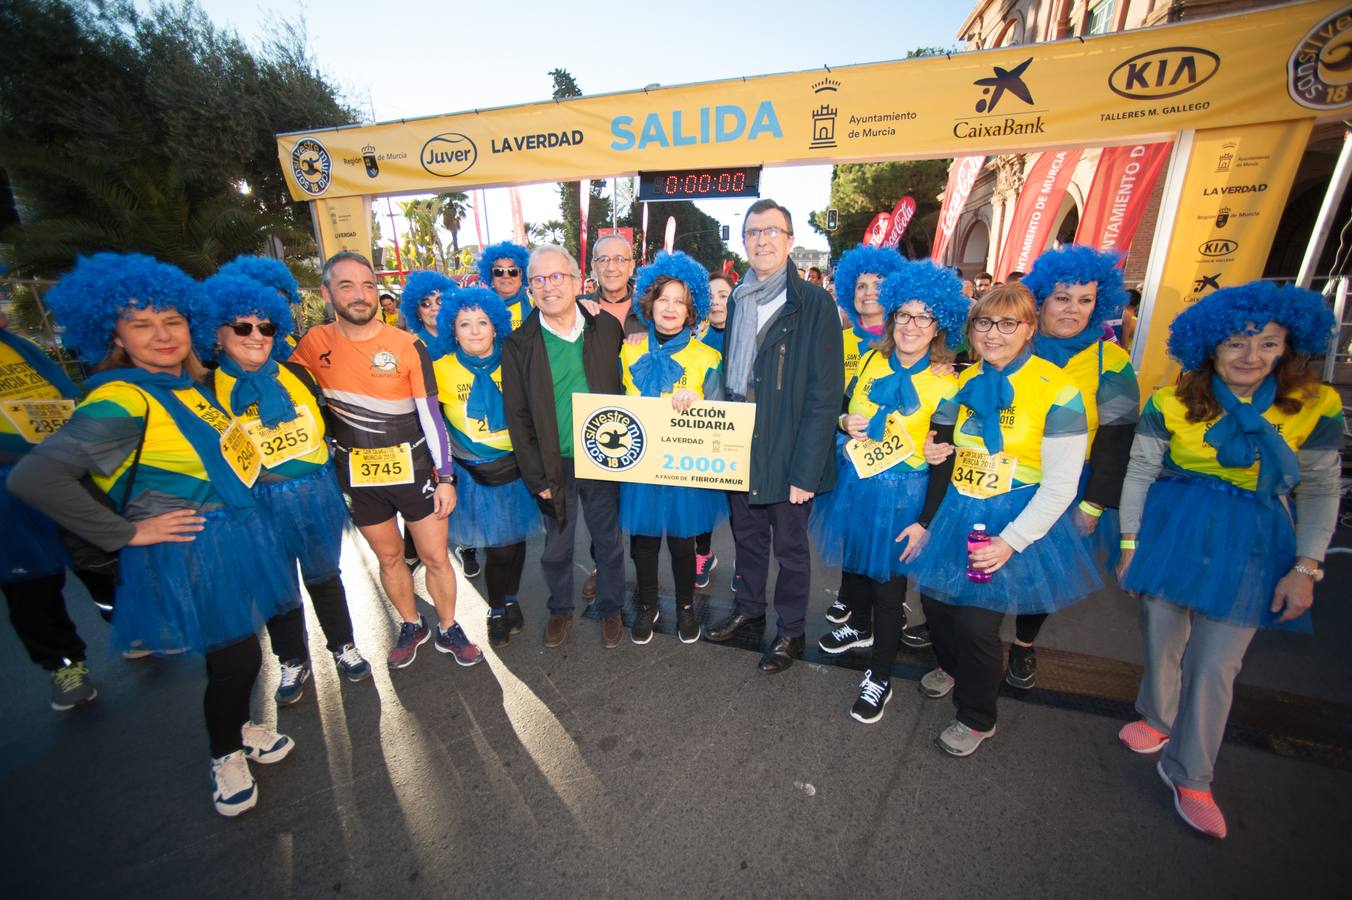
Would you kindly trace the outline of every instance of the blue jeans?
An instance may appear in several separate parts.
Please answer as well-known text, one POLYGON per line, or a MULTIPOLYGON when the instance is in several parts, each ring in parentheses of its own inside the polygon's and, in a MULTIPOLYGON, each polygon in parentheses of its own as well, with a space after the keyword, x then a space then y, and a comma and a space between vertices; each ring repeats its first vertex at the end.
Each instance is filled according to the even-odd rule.
POLYGON ((563 487, 565 502, 565 520, 562 524, 550 515, 545 516, 545 545, 541 558, 541 565, 550 593, 548 605, 551 614, 570 614, 574 607, 574 571, 573 556, 579 501, 590 535, 597 572, 597 610, 602 619, 619 613, 623 604, 624 582, 624 557, 618 520, 619 492, 617 483, 575 478, 573 459, 563 458, 563 487))

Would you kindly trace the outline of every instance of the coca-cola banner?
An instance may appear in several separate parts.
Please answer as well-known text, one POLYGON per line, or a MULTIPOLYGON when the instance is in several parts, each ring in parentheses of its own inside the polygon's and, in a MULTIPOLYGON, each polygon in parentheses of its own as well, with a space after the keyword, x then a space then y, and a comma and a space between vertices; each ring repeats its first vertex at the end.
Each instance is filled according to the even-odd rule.
POLYGON ((1028 173, 1019 196, 997 268, 996 279, 1003 282, 1011 271, 1028 272, 1035 260, 1044 250, 1053 234, 1056 216, 1073 172, 1082 152, 1078 149, 1047 151, 1040 154, 1028 173))
POLYGON ((987 157, 978 155, 956 158, 950 167, 948 182, 944 193, 930 259, 942 265, 944 255, 975 182, 987 157))
POLYGON ((1157 180, 1164 169, 1172 148, 1172 142, 1111 147, 1103 149, 1075 237, 1075 242, 1107 251, 1116 250, 1122 252, 1124 261, 1157 180))
POLYGON ((888 231, 891 217, 888 212, 880 212, 874 217, 866 228, 861 242, 866 246, 877 247, 882 246, 888 231))
POLYGON ((916 210, 916 201, 909 195, 903 197, 895 206, 891 214, 891 221, 884 239, 882 246, 893 248, 897 247, 916 210))

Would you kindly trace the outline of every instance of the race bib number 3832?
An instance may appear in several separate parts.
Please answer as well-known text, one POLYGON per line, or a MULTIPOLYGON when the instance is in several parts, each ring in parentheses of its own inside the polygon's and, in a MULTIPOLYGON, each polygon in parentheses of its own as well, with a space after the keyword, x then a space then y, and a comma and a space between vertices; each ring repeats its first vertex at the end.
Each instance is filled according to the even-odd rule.
POLYGON ((974 448, 957 448, 952 481, 958 491, 967 496, 985 499, 1011 491, 1017 458, 1006 453, 988 454, 974 448))
POLYGON ((377 448, 352 448, 349 452, 349 484, 353 487, 368 487, 413 484, 414 476, 411 444, 402 443, 396 446, 377 448))
POLYGON ((900 414, 894 413, 887 417, 884 437, 879 441, 850 439, 843 450, 852 463, 860 479, 866 479, 890 469, 914 454, 914 447, 904 428, 900 414))

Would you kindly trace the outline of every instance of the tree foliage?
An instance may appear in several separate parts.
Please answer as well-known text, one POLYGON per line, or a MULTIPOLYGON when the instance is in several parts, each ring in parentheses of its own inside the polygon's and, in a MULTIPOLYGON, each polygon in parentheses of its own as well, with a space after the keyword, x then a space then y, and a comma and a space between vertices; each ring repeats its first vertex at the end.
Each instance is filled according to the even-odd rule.
MULTIPOLYGON (((580 251, 580 225, 581 191, 580 182, 560 182, 559 186, 561 219, 565 225, 564 241, 563 246, 576 257, 580 251)), ((582 96, 582 92, 574 77, 565 69, 553 69, 548 73, 552 83, 552 99, 559 100, 582 96)))
POLYGON ((832 233, 825 229, 826 211, 814 211, 810 216, 811 226, 817 231, 827 236, 833 258, 854 247, 862 240, 869 223, 878 212, 890 212, 902 197, 909 195, 916 200, 916 211, 901 241, 900 248, 907 258, 921 258, 929 255, 940 206, 938 196, 945 190, 949 159, 836 165, 832 170, 830 206, 839 212, 839 227, 832 233))
MULTIPOLYGON (((148 252, 201 276, 240 252, 260 252, 264 236, 278 235, 294 255, 314 252, 307 206, 290 200, 276 156, 275 133, 342 124, 357 119, 307 55, 303 22, 274 22, 269 40, 253 51, 234 32, 213 25, 194 0, 181 0, 140 13, 127 0, 8 0, 0 6, 0 33, 6 34, 6 65, 0 68, 0 168, 7 176, 18 221, 2 233, 16 271, 53 275, 68 268, 76 254, 105 249, 148 252)), ((11 199, 0 195, 0 209, 11 199)))
POLYGON ((649 204, 649 226, 645 241, 640 233, 642 218, 642 204, 635 200, 627 213, 619 218, 618 225, 634 227, 636 244, 642 240, 645 246, 635 248, 640 260, 651 259, 664 245, 666 224, 669 217, 676 217, 675 250, 684 251, 710 271, 721 271, 725 259, 741 259, 728 249, 721 238, 721 223, 701 210, 691 201, 673 201, 653 202, 649 204))

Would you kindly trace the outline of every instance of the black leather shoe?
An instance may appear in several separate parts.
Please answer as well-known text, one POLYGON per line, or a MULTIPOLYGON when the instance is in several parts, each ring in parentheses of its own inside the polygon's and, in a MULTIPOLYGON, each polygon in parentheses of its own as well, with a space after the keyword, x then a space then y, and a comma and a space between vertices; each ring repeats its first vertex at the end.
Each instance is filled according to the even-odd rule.
POLYGON ((805 640, 803 636, 790 638, 778 634, 775 639, 760 660, 758 667, 761 672, 767 674, 773 674, 783 671, 791 666, 794 660, 802 657, 805 645, 805 640))
POLYGON ((756 617, 747 617, 737 612, 710 627, 704 637, 713 642, 724 642, 729 640, 744 629, 749 629, 763 630, 765 623, 764 615, 756 617))

